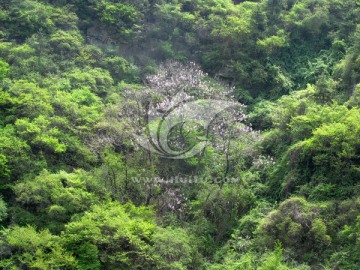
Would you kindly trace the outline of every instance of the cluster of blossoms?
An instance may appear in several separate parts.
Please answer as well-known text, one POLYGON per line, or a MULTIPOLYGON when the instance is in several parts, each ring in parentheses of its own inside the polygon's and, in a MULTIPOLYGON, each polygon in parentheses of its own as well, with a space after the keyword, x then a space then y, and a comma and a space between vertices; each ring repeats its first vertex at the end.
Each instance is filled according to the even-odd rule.
POLYGON ((180 212, 184 211, 186 207, 186 203, 188 200, 185 196, 183 192, 178 188, 168 188, 162 194, 159 199, 159 211, 164 212, 180 212))
POLYGON ((204 90, 204 86, 207 86, 203 82, 207 74, 202 71, 193 61, 185 65, 179 62, 173 61, 169 61, 160 66, 157 74, 148 76, 147 78, 148 87, 152 89, 156 89, 160 93, 167 95, 174 96, 178 92, 182 91, 186 92, 192 89, 200 89, 204 90))
MULTIPOLYGON (((216 125, 212 125, 213 129, 221 130, 227 125, 232 122, 243 122, 247 119, 247 115, 244 112, 244 105, 237 102, 234 97, 234 87, 228 87, 217 82, 213 82, 207 79, 207 74, 202 71, 199 66, 192 62, 184 64, 174 61, 170 61, 161 65, 157 74, 151 75, 147 77, 148 87, 157 94, 162 96, 162 98, 157 104, 155 108, 157 112, 163 113, 168 111, 176 106, 182 107, 186 109, 185 101, 197 99, 218 100, 222 100, 235 103, 238 105, 226 114, 222 114, 223 118, 218 118, 215 122, 220 123, 216 125)), ((153 109, 149 110, 149 115, 156 115, 153 109)), ((251 131, 249 128, 247 132, 251 131)))
POLYGON ((270 165, 274 165, 275 163, 275 162, 274 158, 270 156, 266 156, 260 155, 253 161, 253 166, 258 169, 264 168, 270 165))

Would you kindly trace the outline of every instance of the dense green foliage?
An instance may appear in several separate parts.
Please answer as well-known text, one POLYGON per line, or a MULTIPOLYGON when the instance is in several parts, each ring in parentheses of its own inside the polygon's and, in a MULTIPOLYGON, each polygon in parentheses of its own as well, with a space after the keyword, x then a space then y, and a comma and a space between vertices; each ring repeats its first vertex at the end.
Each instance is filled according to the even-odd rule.
POLYGON ((356 0, 264 0, 242 1, 218 0, 0 0, 0 268, 5 269, 253 269, 359 269, 360 258, 360 2, 356 0), (212 142, 195 156, 185 159, 168 159, 138 146, 134 138, 145 124, 150 105, 175 99, 177 89, 195 98, 231 98, 242 104, 238 112, 242 122, 226 126, 218 119, 209 126, 218 132, 211 135, 193 126, 177 126, 170 135, 181 134, 177 141, 181 147, 189 147, 202 138, 212 142), (206 179, 198 182, 165 181, 165 179, 206 179), (215 179, 238 179, 224 183, 215 179), (152 178, 159 181, 141 181, 152 178))

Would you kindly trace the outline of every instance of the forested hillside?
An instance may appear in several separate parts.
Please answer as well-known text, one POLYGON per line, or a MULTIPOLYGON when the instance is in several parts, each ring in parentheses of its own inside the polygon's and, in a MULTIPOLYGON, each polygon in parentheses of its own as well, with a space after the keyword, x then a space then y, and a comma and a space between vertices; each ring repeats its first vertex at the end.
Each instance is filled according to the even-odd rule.
POLYGON ((77 269, 84 270, 107 269, 206 269, 261 270, 360 269, 360 0, 354 0, 7 0, 0 1, 0 269, 77 269))

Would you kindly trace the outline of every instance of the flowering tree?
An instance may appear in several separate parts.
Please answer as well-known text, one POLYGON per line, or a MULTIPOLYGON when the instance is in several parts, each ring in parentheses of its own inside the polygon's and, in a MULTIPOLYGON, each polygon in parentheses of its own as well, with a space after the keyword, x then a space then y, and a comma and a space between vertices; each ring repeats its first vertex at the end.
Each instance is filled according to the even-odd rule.
MULTIPOLYGON (((161 178, 167 178, 179 175, 199 175, 205 172, 206 176, 214 177, 223 179, 233 174, 240 155, 247 156, 253 159, 257 154, 253 146, 260 137, 258 132, 253 131, 251 127, 245 124, 247 117, 244 112, 245 106, 237 102, 233 95, 233 89, 210 78, 194 63, 183 64, 178 62, 169 61, 161 65, 157 73, 146 77, 146 87, 137 87, 123 86, 120 102, 108 106, 104 122, 98 125, 98 135, 96 141, 97 146, 111 145, 126 153, 123 157, 123 163, 128 164, 126 160, 131 152, 142 151, 142 170, 138 169, 136 177, 149 176, 148 171, 154 173, 161 178)), ((164 191, 161 199, 162 205, 171 205, 172 197, 165 194, 175 194, 176 187, 171 185, 163 185, 164 191)), ((151 194, 156 197, 154 190, 159 190, 159 183, 145 183, 145 194, 151 194)), ((176 212, 179 207, 171 208, 176 212)))
POLYGON ((193 62, 185 64, 170 61, 161 65, 157 73, 146 77, 146 86, 141 88, 123 87, 121 102, 108 107, 105 122, 99 124, 98 129, 97 145, 107 144, 120 146, 127 141, 134 147, 141 146, 151 152, 163 157, 174 159, 186 159, 197 155, 200 159, 205 154, 204 150, 208 145, 225 154, 228 160, 232 140, 240 140, 245 134, 252 135, 245 137, 254 141, 258 139, 258 133, 254 132, 251 127, 244 124, 247 117, 244 112, 244 106, 236 101, 233 95, 233 89, 211 79, 193 62))

